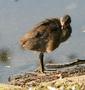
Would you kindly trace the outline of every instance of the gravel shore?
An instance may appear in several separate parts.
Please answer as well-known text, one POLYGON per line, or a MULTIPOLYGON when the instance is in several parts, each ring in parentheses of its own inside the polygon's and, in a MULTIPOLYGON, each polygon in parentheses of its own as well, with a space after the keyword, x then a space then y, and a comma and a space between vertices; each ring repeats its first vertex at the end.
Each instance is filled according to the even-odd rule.
POLYGON ((23 87, 31 87, 29 86, 35 87, 40 85, 40 83, 45 82, 53 82, 51 81, 57 80, 61 78, 65 78, 66 76, 66 78, 71 77, 77 77, 78 76, 85 75, 85 66, 78 66, 74 68, 65 69, 65 70, 51 71, 45 71, 45 73, 40 73, 38 69, 37 72, 33 72, 23 73, 25 74, 15 76, 10 78, 9 84, 23 87))

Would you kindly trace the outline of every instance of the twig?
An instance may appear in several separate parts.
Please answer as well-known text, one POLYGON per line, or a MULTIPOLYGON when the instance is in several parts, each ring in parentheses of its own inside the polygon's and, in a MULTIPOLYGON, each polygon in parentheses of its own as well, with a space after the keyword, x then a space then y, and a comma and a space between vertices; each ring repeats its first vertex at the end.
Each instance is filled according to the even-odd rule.
POLYGON ((65 64, 46 64, 46 68, 49 68, 47 69, 52 68, 61 68, 68 67, 76 65, 83 64, 85 63, 85 60, 83 60, 77 59, 77 60, 71 63, 65 64))

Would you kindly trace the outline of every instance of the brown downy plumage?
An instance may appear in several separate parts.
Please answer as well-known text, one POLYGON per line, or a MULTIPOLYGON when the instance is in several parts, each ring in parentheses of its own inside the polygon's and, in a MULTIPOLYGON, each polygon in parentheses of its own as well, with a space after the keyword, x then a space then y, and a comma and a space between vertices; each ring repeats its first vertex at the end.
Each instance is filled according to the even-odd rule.
POLYGON ((61 40, 59 41, 64 42, 65 41, 71 36, 72 30, 70 23, 71 23, 71 17, 69 15, 65 15, 64 17, 60 19, 61 25, 62 26, 61 29, 62 29, 61 40))
POLYGON ((57 46, 58 47, 60 43, 61 31, 62 33, 61 29, 61 25, 59 19, 53 19, 55 18, 51 19, 48 19, 42 22, 36 27, 31 31, 25 34, 23 38, 22 36, 21 43, 22 47, 27 49, 36 51, 45 52, 50 52, 54 50, 54 48, 55 50, 57 46))
POLYGON ((62 42, 66 41, 70 36, 72 31, 71 29, 70 22, 71 24, 71 19, 69 15, 65 15, 62 19, 54 18, 50 19, 46 19, 46 20, 42 22, 34 28, 33 29, 33 30, 27 33, 22 37, 20 41, 21 45, 23 48, 36 51, 40 51, 41 52, 40 54, 40 58, 41 62, 42 72, 44 72, 43 56, 44 51, 45 52, 49 52, 47 53, 51 52, 57 48, 60 44, 62 42))

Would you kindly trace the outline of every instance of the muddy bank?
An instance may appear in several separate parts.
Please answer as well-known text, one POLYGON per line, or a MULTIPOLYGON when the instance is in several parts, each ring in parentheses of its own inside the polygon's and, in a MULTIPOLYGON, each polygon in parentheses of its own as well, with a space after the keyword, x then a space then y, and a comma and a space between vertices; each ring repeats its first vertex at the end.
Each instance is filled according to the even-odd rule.
POLYGON ((38 86, 41 84, 39 83, 46 82, 51 82, 60 78, 71 77, 75 77, 83 75, 85 75, 85 66, 79 66, 75 67, 67 69, 62 70, 50 71, 45 71, 45 73, 44 74, 39 72, 39 70, 35 71, 37 72, 32 72, 24 73, 24 74, 11 77, 10 76, 9 83, 9 84, 23 87, 27 87, 34 86, 32 87, 38 86))

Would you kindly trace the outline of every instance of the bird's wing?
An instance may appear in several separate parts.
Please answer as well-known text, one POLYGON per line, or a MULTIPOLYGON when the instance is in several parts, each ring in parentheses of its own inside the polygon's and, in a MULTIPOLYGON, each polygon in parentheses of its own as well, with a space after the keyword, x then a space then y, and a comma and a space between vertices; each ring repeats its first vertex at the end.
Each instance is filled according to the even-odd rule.
MULTIPOLYGON (((55 34, 55 30, 57 32, 59 32, 59 26, 58 28, 59 24, 54 22, 56 20, 52 19, 47 19, 40 24, 34 28, 33 29, 33 30, 27 33, 22 37, 20 41, 23 43, 24 43, 30 39, 31 40, 36 39, 40 38, 38 39, 44 40, 48 38, 50 34, 51 37, 51 33, 54 32, 55 34)), ((56 21, 58 21, 57 19, 56 21)))
POLYGON ((53 18, 51 19, 47 19, 41 22, 35 27, 31 30, 33 31, 28 32, 26 35, 27 37, 32 38, 39 37, 46 36, 46 33, 52 31, 60 29, 59 28, 59 24, 60 26, 59 21, 60 20, 53 18))
POLYGON ((45 33, 46 26, 42 26, 35 28, 31 31, 27 32, 22 38, 21 36, 20 43, 23 44, 29 40, 33 40, 32 41, 39 38, 47 37, 46 32, 45 33))

